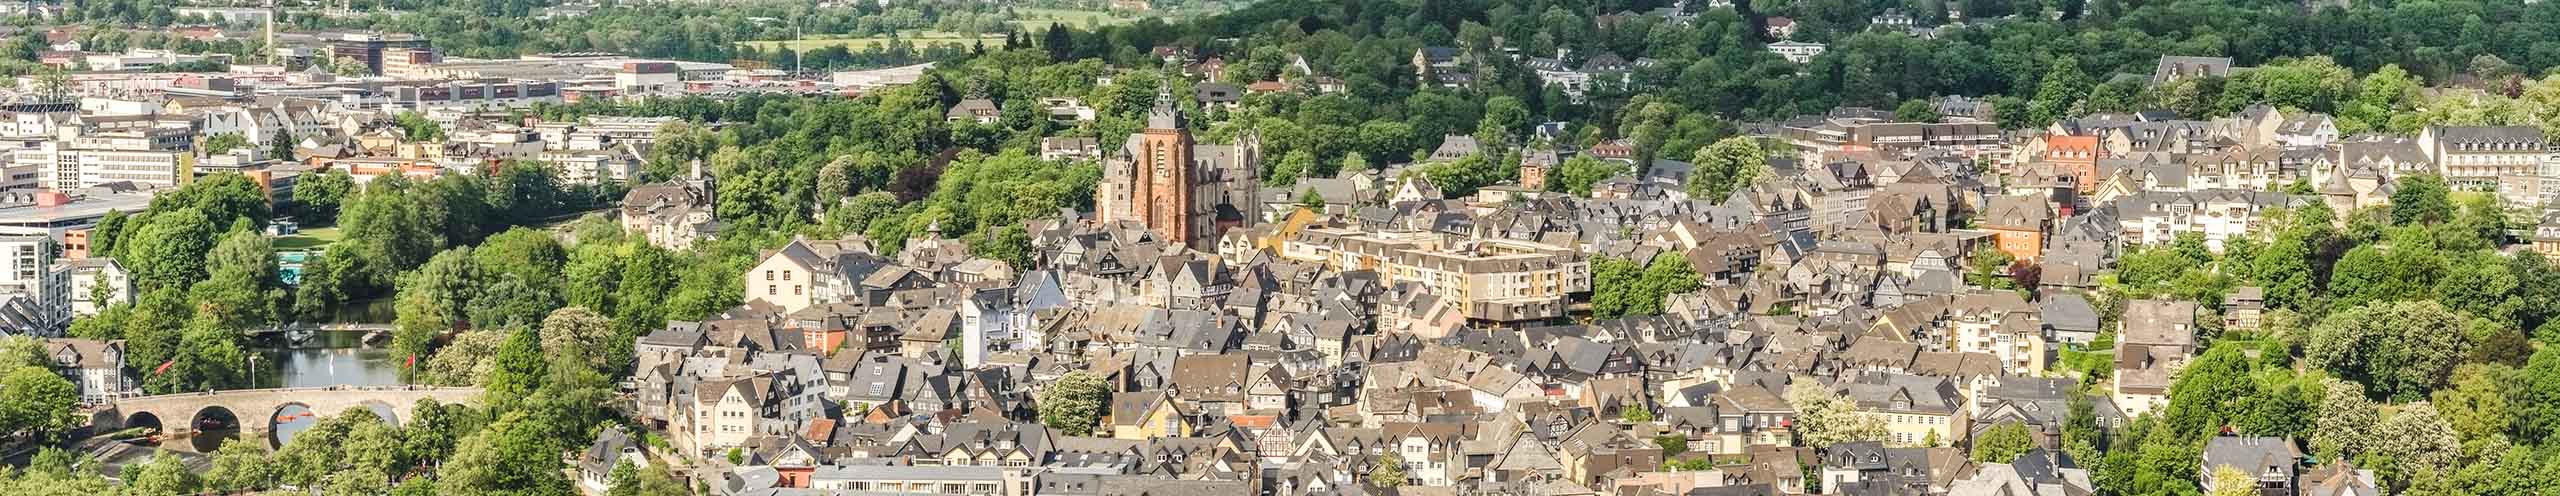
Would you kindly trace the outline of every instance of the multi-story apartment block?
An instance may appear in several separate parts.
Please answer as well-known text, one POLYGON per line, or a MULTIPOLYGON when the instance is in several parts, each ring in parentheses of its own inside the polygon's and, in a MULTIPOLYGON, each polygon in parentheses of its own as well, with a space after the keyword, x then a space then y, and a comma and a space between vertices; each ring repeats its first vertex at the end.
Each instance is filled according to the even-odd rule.
POLYGON ((16 317, 33 320, 25 324, 40 330, 59 330, 67 327, 72 313, 70 271, 62 270, 57 259, 59 252, 58 244, 49 236, 37 235, 0 236, 0 293, 24 295, 36 305, 31 314, 16 317))
POLYGON ((1389 283, 1413 283, 1436 295, 1450 299, 1471 320, 1506 322, 1538 320, 1564 315, 1566 294, 1590 291, 1590 269, 1586 257, 1570 248, 1508 239, 1461 240, 1445 243, 1435 235, 1400 233, 1369 233, 1343 228, 1309 228, 1281 244, 1280 254, 1283 258, 1322 263, 1335 270, 1368 270, 1382 273, 1389 283))
POLYGON ((2417 145, 2437 167, 2436 171, 2455 187, 2483 190, 2496 188, 2504 198, 2531 201, 2539 195, 2541 164, 2549 151, 2541 128, 2531 126, 2432 126, 2420 131, 2417 145))
POLYGON ((1808 162, 1817 162, 1823 154, 1873 152, 1887 158, 1909 158, 1924 150, 1943 150, 1967 158, 1997 155, 2006 148, 2001 130, 1996 123, 1982 122, 1921 123, 1915 122, 1891 122, 1881 119, 1854 117, 1841 117, 1814 121, 1785 123, 1778 130, 1778 137, 1793 145, 1808 162))
POLYGON ((2181 192, 2153 192, 2123 197, 2114 203, 2116 218, 2122 229, 2122 241, 2131 244, 2161 244, 2173 241, 2183 233, 2203 235, 2209 248, 2219 253, 2224 240, 2244 235, 2256 228, 2268 210, 2293 207, 2313 200, 2309 198, 2270 192, 2242 190, 2208 190, 2181 192))
POLYGON ((78 259, 67 264, 59 264, 56 270, 69 270, 71 312, 78 316, 93 315, 112 305, 131 302, 134 297, 134 290, 129 273, 114 258, 99 256, 78 259))
POLYGON ((2038 307, 2026 301, 2013 291, 1991 291, 1958 296, 1948 307, 1950 335, 1946 346, 1953 351, 1968 353, 1986 353, 2000 358, 2003 371, 2019 375, 2039 375, 2045 370, 2050 353, 2038 307))

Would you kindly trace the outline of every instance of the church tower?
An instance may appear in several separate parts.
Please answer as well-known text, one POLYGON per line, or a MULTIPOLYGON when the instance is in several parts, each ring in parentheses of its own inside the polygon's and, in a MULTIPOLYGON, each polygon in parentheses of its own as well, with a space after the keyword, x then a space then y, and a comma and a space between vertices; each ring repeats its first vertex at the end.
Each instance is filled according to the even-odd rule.
POLYGON ((1133 216, 1143 224, 1173 242, 1192 247, 1198 239, 1196 212, 1200 211, 1194 198, 1196 182, 1193 158, 1194 142, 1186 127, 1181 111, 1176 107, 1169 86, 1160 86, 1155 106, 1148 118, 1148 125, 1141 133, 1139 150, 1134 160, 1133 216))

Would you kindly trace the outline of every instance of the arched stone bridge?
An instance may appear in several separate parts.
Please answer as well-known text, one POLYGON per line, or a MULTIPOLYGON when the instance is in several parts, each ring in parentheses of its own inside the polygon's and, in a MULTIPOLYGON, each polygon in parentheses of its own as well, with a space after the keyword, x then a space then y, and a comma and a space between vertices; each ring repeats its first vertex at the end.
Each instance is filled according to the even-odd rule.
POLYGON ((229 413, 245 433, 265 433, 273 427, 277 415, 288 406, 303 406, 318 417, 334 416, 350 408, 365 407, 388 416, 385 420, 397 425, 409 418, 417 400, 431 398, 441 403, 461 403, 477 401, 482 391, 476 387, 389 386, 374 387, 335 386, 326 387, 253 389, 131 397, 112 400, 110 404, 92 413, 93 431, 103 432, 143 425, 157 425, 168 434, 186 434, 194 430, 198 419, 222 413, 229 413))

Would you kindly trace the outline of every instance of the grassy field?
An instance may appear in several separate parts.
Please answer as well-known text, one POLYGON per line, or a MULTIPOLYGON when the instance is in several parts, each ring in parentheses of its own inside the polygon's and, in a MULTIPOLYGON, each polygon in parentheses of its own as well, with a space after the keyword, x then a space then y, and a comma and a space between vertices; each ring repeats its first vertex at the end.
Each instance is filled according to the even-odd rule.
POLYGON ((326 246, 342 239, 342 232, 336 227, 302 229, 295 235, 278 237, 272 241, 273 248, 280 250, 293 250, 308 249, 326 246))
MULTIPOLYGON (((1181 19, 1215 14, 1231 9, 1223 3, 1211 6, 1137 14, 1097 10, 1045 8, 1015 9, 1016 19, 1011 21, 1023 32, 1037 35, 1054 23, 1063 23, 1071 28, 1083 29, 1132 23, 1146 17, 1161 17, 1169 19, 1181 19)), ((785 48, 804 51, 833 46, 845 46, 848 50, 861 51, 873 46, 887 43, 890 38, 885 36, 864 36, 812 34, 801 40, 745 41, 739 44, 766 50, 785 48)), ((940 43, 963 45, 982 40, 991 46, 1002 44, 1003 35, 979 35, 929 30, 901 33, 900 37, 920 47, 940 43)))
POLYGON ((1086 29, 1094 27, 1124 24, 1136 21, 1138 18, 1119 13, 1103 11, 1044 8, 1015 9, 1017 19, 1012 21, 1026 32, 1038 33, 1053 23, 1063 23, 1071 28, 1086 29))
MULTIPOLYGON (((746 41, 739 44, 770 50, 785 47, 800 51, 805 51, 840 45, 851 51, 860 52, 873 46, 887 44, 891 38, 882 36, 851 38, 822 35, 810 35, 807 39, 774 41, 746 41)), ((901 34, 900 38, 920 48, 940 43, 966 46, 974 42, 983 41, 992 47, 1000 47, 1005 39, 1001 34, 983 36, 935 31, 918 31, 901 34)))

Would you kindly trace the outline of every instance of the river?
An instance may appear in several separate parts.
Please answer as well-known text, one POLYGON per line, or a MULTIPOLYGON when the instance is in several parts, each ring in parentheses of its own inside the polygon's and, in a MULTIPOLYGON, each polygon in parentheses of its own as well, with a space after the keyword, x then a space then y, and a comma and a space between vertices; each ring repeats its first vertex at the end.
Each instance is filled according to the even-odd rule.
POLYGON ((259 356, 252 375, 254 388, 334 386, 338 385, 369 386, 399 385, 403 383, 399 377, 400 363, 389 349, 364 347, 362 332, 321 332, 297 345, 262 342, 254 350, 259 356))

